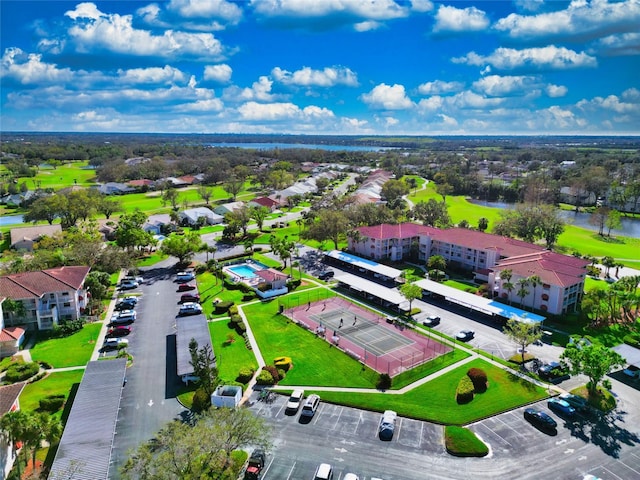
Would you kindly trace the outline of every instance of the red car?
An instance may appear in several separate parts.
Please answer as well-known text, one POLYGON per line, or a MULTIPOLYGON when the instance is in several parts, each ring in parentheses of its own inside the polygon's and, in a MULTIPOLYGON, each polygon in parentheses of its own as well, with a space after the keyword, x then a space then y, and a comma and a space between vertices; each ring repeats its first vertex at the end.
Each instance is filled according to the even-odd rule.
POLYGON ((192 302, 199 303, 200 301, 200 296, 198 293, 192 292, 194 293, 186 293, 181 295, 180 303, 185 303, 192 302))
POLYGON ((108 330, 108 331, 106 335, 108 337, 118 337, 125 336, 129 335, 132 331, 132 327, 130 326, 119 326, 108 330))
POLYGON ((195 290, 196 288, 196 286, 197 285, 188 283, 178 284, 178 292, 188 291, 195 290))

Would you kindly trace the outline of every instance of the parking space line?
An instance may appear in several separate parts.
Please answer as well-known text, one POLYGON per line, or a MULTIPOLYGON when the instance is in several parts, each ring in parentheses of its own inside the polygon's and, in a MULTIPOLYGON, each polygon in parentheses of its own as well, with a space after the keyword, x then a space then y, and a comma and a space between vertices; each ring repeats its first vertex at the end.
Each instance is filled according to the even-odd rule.
POLYGON ((618 463, 622 465, 628 469, 635 473, 635 478, 640 478, 640 471, 636 470, 628 465, 622 461, 618 461, 618 463))
POLYGON ((401 416, 400 419, 400 421, 398 425, 398 430, 397 434, 399 438, 400 434, 402 427, 403 420, 401 416))
POLYGON ((263 471, 263 475, 266 476, 268 472, 269 469, 273 463, 275 459, 275 457, 272 457, 269 462, 267 466, 265 467, 263 471))
POLYGON ((279 416, 280 414, 283 410, 284 407, 285 409, 286 403, 283 403, 280 408, 276 414, 276 416, 279 416))
POLYGON ((603 466, 599 467, 601 468, 612 475, 613 476, 621 480, 624 480, 624 478, 617 475, 613 472, 607 468, 603 466))
POLYGON ((503 437, 487 426, 481 423, 482 424, 478 424, 479 427, 485 430, 497 438, 506 445, 510 445, 510 442, 509 442, 503 437))
POLYGON ((330 430, 335 430, 338 425, 339 424, 342 413, 344 410, 344 408, 340 408, 340 414, 339 412, 338 418, 335 423, 332 429, 330 430))
POLYGON ((425 422, 421 422, 421 428, 419 440, 418 445, 420 448, 422 445, 422 441, 424 428, 425 422))
POLYGON ((519 437, 523 437, 524 435, 520 433, 520 432, 509 425, 500 418, 500 416, 495 416, 497 417, 493 417, 503 424, 516 433, 519 437))
POLYGON ((293 464, 287 477, 287 480, 289 480, 290 479, 292 474, 294 470, 296 465, 296 461, 294 461, 294 464, 293 464))

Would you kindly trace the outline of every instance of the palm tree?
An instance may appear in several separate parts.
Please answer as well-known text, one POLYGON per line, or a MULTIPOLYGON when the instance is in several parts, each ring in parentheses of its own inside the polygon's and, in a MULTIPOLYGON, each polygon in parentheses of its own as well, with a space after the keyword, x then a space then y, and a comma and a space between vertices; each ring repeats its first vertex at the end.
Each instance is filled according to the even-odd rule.
POLYGON ((533 290, 533 296, 532 309, 535 309, 536 297, 536 290, 537 286, 542 284, 542 282, 541 278, 537 275, 533 275, 529 277, 528 278, 529 284, 532 286, 533 290))
POLYGON ((523 308, 524 306, 524 298, 530 293, 528 289, 526 288, 529 284, 529 282, 527 278, 521 278, 515 283, 517 283, 518 289, 517 294, 520 299, 520 304, 523 308))
POLYGON ((610 269, 615 266, 616 263, 614 258, 610 256, 604 256, 601 261, 602 265, 606 268, 605 273, 605 275, 608 279, 610 269))
MULTIPOLYGON (((14 452, 17 450, 17 442, 25 442, 25 434, 27 430, 27 426, 29 421, 29 415, 25 412, 20 410, 16 410, 7 413, 0 418, 0 434, 7 437, 12 447, 14 452)), ((21 478, 20 460, 18 457, 17 464, 18 478, 21 478)))
POLYGON ((508 292, 507 299, 508 297, 509 304, 511 304, 511 300, 510 295, 514 288, 514 284, 510 281, 513 275, 511 269, 506 269, 500 272, 499 277, 502 281, 501 287, 508 292))

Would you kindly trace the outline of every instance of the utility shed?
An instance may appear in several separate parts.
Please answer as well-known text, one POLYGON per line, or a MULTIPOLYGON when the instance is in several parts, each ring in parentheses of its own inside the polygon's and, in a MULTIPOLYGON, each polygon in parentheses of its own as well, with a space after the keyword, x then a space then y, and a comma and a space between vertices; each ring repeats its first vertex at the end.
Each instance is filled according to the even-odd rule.
POLYGON ((111 456, 122 390, 125 378, 126 358, 113 360, 89 362, 77 393, 52 466, 49 478, 72 478, 76 480, 97 480, 108 479, 111 456))

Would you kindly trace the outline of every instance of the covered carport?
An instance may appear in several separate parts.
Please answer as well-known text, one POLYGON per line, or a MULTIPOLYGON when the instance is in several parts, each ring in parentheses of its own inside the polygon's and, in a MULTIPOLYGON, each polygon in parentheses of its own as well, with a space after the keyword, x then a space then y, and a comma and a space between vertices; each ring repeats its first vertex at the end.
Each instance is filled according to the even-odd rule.
POLYGON ((334 278, 338 280, 339 284, 353 293, 369 301, 372 301, 386 308, 389 308, 405 312, 409 310, 409 303, 403 295, 396 289, 386 287, 377 283, 349 273, 341 272, 336 274, 334 278))
POLYGON ((418 286, 431 295, 439 296, 445 300, 471 309, 487 315, 497 316, 507 319, 515 319, 522 322, 542 323, 546 317, 489 299, 473 294, 427 279, 423 279, 413 283, 418 286))
POLYGON ((631 346, 626 344, 622 344, 613 348, 612 350, 618 353, 624 358, 628 365, 632 365, 636 367, 640 368, 640 349, 631 346))
POLYGON ((199 350, 207 346, 211 349, 212 354, 215 360, 215 355, 211 343, 211 339, 206 318, 203 314, 192 316, 177 318, 176 352, 177 356, 177 375, 184 381, 188 376, 193 374, 192 357, 188 346, 193 338, 197 342, 199 350))
POLYGON ((395 285, 396 279, 401 276, 402 271, 361 257, 337 250, 333 250, 325 254, 324 260, 327 264, 335 266, 340 269, 348 272, 352 272, 357 275, 363 277, 367 277, 374 281, 380 282, 390 285, 395 285))

